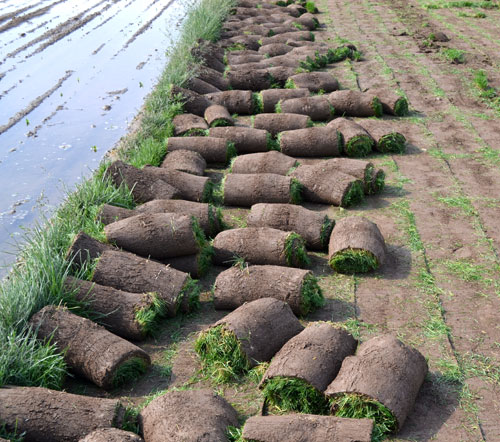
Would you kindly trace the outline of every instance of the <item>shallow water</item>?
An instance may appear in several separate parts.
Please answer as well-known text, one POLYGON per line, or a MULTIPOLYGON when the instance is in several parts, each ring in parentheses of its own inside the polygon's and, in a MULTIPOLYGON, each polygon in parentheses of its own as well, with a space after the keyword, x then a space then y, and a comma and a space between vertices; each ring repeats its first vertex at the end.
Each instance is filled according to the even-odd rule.
POLYGON ((165 52, 177 39, 188 8, 196 0, 29 0, 0 0, 0 266, 0 275, 6 274, 8 265, 15 260, 16 245, 22 238, 23 227, 30 227, 38 219, 40 207, 49 211, 62 200, 64 189, 70 189, 96 168, 104 155, 124 134, 154 85, 166 62, 165 52))

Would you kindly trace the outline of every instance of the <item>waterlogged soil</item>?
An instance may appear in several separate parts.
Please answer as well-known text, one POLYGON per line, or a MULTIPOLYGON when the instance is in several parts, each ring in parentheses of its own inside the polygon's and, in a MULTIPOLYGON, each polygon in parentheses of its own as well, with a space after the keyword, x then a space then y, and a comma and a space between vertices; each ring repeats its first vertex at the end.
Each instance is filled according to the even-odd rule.
MULTIPOLYGON (((349 276, 334 274, 328 266, 325 253, 311 254, 313 272, 319 279, 327 300, 326 306, 303 320, 327 320, 346 323, 362 340, 378 333, 390 332, 419 349, 428 359, 430 369, 414 408, 395 440, 500 441, 500 288, 499 284, 500 154, 497 148, 500 135, 499 114, 480 95, 473 79, 476 70, 485 69, 492 87, 500 89, 499 55, 500 13, 499 9, 485 10, 486 18, 472 18, 478 9, 424 9, 428 1, 408 0, 322 0, 318 4, 322 29, 316 33, 317 39, 335 46, 346 39, 355 44, 364 55, 361 61, 340 63, 330 69, 344 88, 363 90, 374 85, 382 85, 401 90, 407 95, 412 109, 409 117, 391 119, 393 125, 408 138, 408 152, 403 155, 375 155, 370 159, 387 172, 387 186, 380 195, 368 198, 364 205, 348 210, 316 205, 306 205, 335 217, 348 213, 361 214, 377 223, 388 244, 389 259, 377 273, 349 276), (443 47, 465 50, 465 63, 457 64, 443 57, 443 47), (443 32, 450 41, 440 43, 428 37, 443 32)), ((200 281, 204 288, 201 310, 193 316, 169 321, 157 337, 141 345, 152 356, 153 367, 144 377, 123 389, 107 393, 73 379, 67 383, 68 390, 88 394, 117 397, 138 405, 149 393, 168 388, 210 386, 226 397, 244 418, 260 411, 262 400, 254 382, 248 379, 229 385, 214 385, 200 374, 200 363, 192 348, 196 333, 222 317, 225 312, 216 312, 210 302, 210 290, 220 268, 215 268, 200 281)), ((235 227, 244 226, 247 210, 225 210, 225 219, 235 227)), ((212 171, 209 176, 220 176, 220 172, 212 171)))
MULTIPOLYGON (((190 0, 91 0, 87 1, 63 0, 19 1, 5 0, 0 5, 0 266, 11 263, 15 256, 10 253, 22 234, 21 226, 31 226, 37 220, 40 210, 49 210, 60 202, 64 189, 71 188, 96 167, 103 156, 125 133, 160 74, 166 61, 165 52, 178 37, 190 0)), ((0 276, 7 270, 1 269, 0 276)))

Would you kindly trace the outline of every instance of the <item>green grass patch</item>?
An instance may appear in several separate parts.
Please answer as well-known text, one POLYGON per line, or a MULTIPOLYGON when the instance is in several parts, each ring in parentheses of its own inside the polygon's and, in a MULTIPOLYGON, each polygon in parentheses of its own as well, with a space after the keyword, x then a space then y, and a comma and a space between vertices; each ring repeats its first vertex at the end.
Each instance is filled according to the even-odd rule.
POLYGON ((228 119, 220 118, 215 120, 210 124, 210 127, 223 127, 232 126, 233 124, 232 122, 227 120, 228 119))
POLYGON ((406 138, 401 134, 397 132, 392 132, 382 136, 379 140, 377 144, 378 150, 384 153, 394 153, 401 154, 405 153, 406 149, 406 138))
POLYGON ((394 113, 398 116, 407 116, 409 112, 409 106, 408 101, 405 97, 401 97, 395 102, 394 113))
POLYGON ((144 335, 153 335, 158 329, 158 325, 160 321, 165 315, 166 307, 165 301, 159 298, 156 293, 150 293, 146 295, 151 299, 151 304, 143 307, 135 312, 135 320, 140 326, 144 335))
POLYGON ((302 198, 303 186, 296 178, 292 178, 291 180, 290 189, 290 199, 293 205, 294 204, 299 204, 302 202, 302 198))
POLYGON ((301 379, 288 377, 276 376, 266 381, 262 390, 263 395, 269 404, 278 409, 280 413, 291 412, 296 412, 320 415, 326 415, 329 411, 329 402, 325 396, 310 384, 301 379))
POLYGON ((129 359, 122 363, 114 373, 113 378, 111 383, 114 388, 118 387, 127 383, 139 377, 147 371, 148 365, 146 361, 142 358, 134 357, 129 359))
POLYGON ((333 414, 339 417, 360 419, 365 418, 374 420, 374 427, 372 437, 372 441, 380 441, 385 439, 387 435, 396 431, 398 426, 396 418, 389 409, 379 402, 373 399, 356 394, 344 393, 333 398, 330 402, 333 414))
POLYGON ((295 89, 297 88, 295 82, 290 78, 289 77, 285 83, 284 87, 287 89, 295 89))
POLYGON ((457 64, 461 64, 465 63, 465 51, 457 49, 449 48, 441 48, 440 53, 442 54, 443 58, 452 63, 457 64))
POLYGON ((237 156, 237 151, 234 142, 230 141, 227 142, 226 158, 226 162, 228 163, 234 158, 237 156))
POLYGON ((353 181, 345 193, 341 202, 341 207, 350 207, 359 203, 363 201, 365 197, 362 181, 357 180, 353 181))
POLYGON ((220 231, 225 229, 225 224, 224 222, 222 208, 215 206, 211 204, 209 206, 208 213, 209 223, 211 232, 217 233, 220 231))
POLYGON ((310 1, 309 1, 305 3, 305 7, 307 11, 308 12, 312 14, 318 13, 319 11, 314 2, 310 1))
POLYGON ((328 246, 330 239, 331 233, 335 225, 335 221, 330 218, 327 216, 325 216, 323 223, 321 227, 320 236, 321 244, 325 250, 328 246))
POLYGON ((305 267, 310 265, 310 260, 307 254, 305 242, 301 236, 295 232, 291 232, 287 237, 285 243, 284 251, 286 259, 287 265, 294 267, 294 266, 305 267))
MULTIPOLYGON (((188 278, 181 291, 180 295, 178 299, 178 307, 184 298, 188 298, 188 307, 190 312, 197 310, 200 307, 199 298, 201 291, 200 287, 197 283, 197 281, 188 276, 188 278)), ((211 260, 209 265, 207 266, 211 266, 211 260)), ((211 259, 212 254, 209 258, 211 259)))
POLYGON ((199 128, 194 128, 189 130, 182 135, 183 137, 200 136, 208 136, 208 130, 199 128))
POLYGON ((16 428, 12 431, 8 431, 7 428, 6 424, 2 424, 4 425, 0 425, 0 438, 6 439, 7 440, 11 442, 22 442, 24 439, 24 435, 25 433, 18 434, 17 426, 16 424, 16 428))
POLYGON ((346 60, 346 59, 351 57, 353 52, 349 47, 345 46, 341 46, 339 47, 334 49, 332 48, 328 49, 327 54, 326 56, 329 64, 331 63, 335 63, 346 60))
POLYGON ((238 340, 234 334, 223 325, 220 325, 201 332, 195 342, 195 350, 200 357, 202 364, 202 372, 216 384, 225 383, 238 378, 246 374, 250 368, 250 364, 238 340))
MULTIPOLYGON (((229 442, 246 442, 246 441, 243 437, 242 433, 243 431, 243 427, 239 427, 229 426, 226 429, 226 436, 229 442)), ((276 4, 281 3, 285 3, 283 2, 279 2, 276 4)))
POLYGON ((280 151, 280 146, 279 141, 275 138, 269 133, 266 134, 267 148, 270 152, 271 150, 280 151))
POLYGON ((371 184, 372 192, 374 193, 378 193, 382 191, 384 189, 385 185, 385 178, 386 174, 385 173, 381 168, 380 170, 378 170, 371 184))
MULTIPOLYGON (((374 140, 370 136, 364 135, 361 135, 353 137, 347 143, 343 142, 343 151, 348 157, 364 157, 370 154, 374 147, 374 140)), ((342 139, 344 141, 343 136, 342 139)))
POLYGON ((304 279, 301 290, 301 311, 304 316, 315 310, 324 306, 325 300, 317 279, 314 275, 307 275, 304 279))
POLYGON ((338 273, 349 274, 366 273, 377 269, 379 265, 377 259, 371 252, 364 250, 347 248, 334 254, 329 261, 329 265, 338 273))
POLYGON ((482 265, 476 264, 464 259, 458 260, 449 260, 445 261, 445 265, 448 270, 452 273, 457 276, 464 281, 469 282, 478 282, 483 281, 485 277, 488 272, 486 268, 482 265))
MULTIPOLYGON (((211 245, 207 244, 205 247, 203 247, 198 255, 198 275, 199 277, 203 276, 207 274, 212 265, 213 257, 215 252, 211 245)), ((199 306, 199 296, 198 294, 196 304, 196 308, 200 307, 199 306)))
POLYGON ((374 110, 375 116, 379 118, 382 117, 383 113, 383 107, 378 97, 374 97, 372 100, 371 105, 372 109, 374 110))
POLYGON ((253 110, 252 108, 252 110, 253 114, 257 114, 265 112, 264 111, 264 106, 263 99, 261 93, 252 93, 253 110))

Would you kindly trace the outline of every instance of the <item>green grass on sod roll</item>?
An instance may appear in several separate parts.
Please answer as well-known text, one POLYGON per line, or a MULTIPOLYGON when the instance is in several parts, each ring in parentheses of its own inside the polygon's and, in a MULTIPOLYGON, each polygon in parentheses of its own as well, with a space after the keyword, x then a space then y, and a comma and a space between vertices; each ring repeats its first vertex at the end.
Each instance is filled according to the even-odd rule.
POLYGON ((290 266, 294 266, 295 262, 296 262, 298 266, 303 267, 310 265, 310 260, 307 254, 306 250, 305 243, 301 236, 295 232, 291 232, 287 237, 285 243, 285 253, 287 264, 290 266))
POLYGON ((307 11, 308 12, 312 14, 318 13, 319 12, 314 2, 310 1, 308 2, 306 2, 305 7, 307 11))
POLYGON ((156 293, 150 293, 153 298, 153 303, 140 309, 135 312, 135 319, 137 323, 141 326, 142 332, 146 335, 153 335, 156 330, 157 332, 157 326, 159 322, 164 315, 165 314, 166 306, 164 301, 160 299, 156 293))
POLYGON ((302 201, 302 196, 303 186, 296 178, 292 178, 291 181, 290 188, 290 192, 291 202, 294 204, 300 204, 302 201))
MULTIPOLYGON (((186 296, 188 299, 188 304, 190 313, 191 312, 196 310, 200 307, 199 298, 201 290, 195 279, 194 281, 189 275, 187 281, 184 285, 181 291, 178 301, 178 307, 186 296)), ((205 264, 208 268, 211 264, 212 248, 210 247, 206 250, 210 250, 210 264, 205 264)), ((203 250, 202 255, 203 257, 203 250)))
POLYGON ((307 275, 304 279, 301 290, 301 310, 304 316, 305 315, 325 305, 325 300, 321 289, 318 284, 317 278, 312 275, 307 275))
POLYGON ((212 232, 217 232, 220 230, 225 230, 227 226, 225 225, 223 217, 223 212, 221 207, 217 207, 211 204, 210 203, 208 212, 208 216, 210 228, 212 232))
POLYGON ((262 391, 264 397, 270 405, 277 408, 281 412, 296 412, 321 415, 325 415, 329 413, 329 402, 325 396, 304 380, 296 378, 276 376, 266 381, 262 391))
POLYGON ((227 142, 226 161, 229 162, 234 158, 237 156, 237 151, 234 142, 230 141, 227 142))
POLYGON ((327 248, 329 243, 330 237, 335 224, 335 221, 331 219, 327 216, 325 216, 321 229, 320 234, 320 238, 323 248, 327 248))
POLYGON ((288 78, 286 82, 284 87, 287 89, 295 89, 297 88, 295 82, 290 78, 288 78))
POLYGON ((397 100, 395 104, 394 113, 398 116, 404 116, 408 115, 409 109, 408 102, 406 98, 405 97, 401 97, 401 98, 397 100))
POLYGON ((373 178, 374 166, 370 164, 365 170, 364 178, 364 182, 365 190, 368 194, 373 193, 372 190, 372 184, 373 178))
POLYGON ((279 141, 273 137, 270 133, 267 133, 266 136, 267 145, 267 149, 270 151, 272 150, 279 151, 281 150, 280 147, 279 141))
POLYGON ((371 104, 373 110, 374 110, 376 118, 377 117, 382 117, 383 113, 383 107, 378 97, 374 97, 371 104))
POLYGON ((346 274, 365 273, 377 269, 379 264, 375 256, 369 251, 357 249, 346 249, 336 253, 329 261, 329 264, 336 272, 346 274))
POLYGON ((357 204, 363 201, 365 196, 362 183, 359 181, 352 182, 344 196, 341 203, 341 207, 349 207, 357 204))
POLYGON ((403 154, 406 150, 406 139, 403 135, 396 132, 393 132, 382 136, 378 141, 378 150, 385 153, 386 152, 403 154))
POLYGON ((122 385, 135 379, 145 373, 148 366, 145 360, 141 358, 136 357, 128 360, 121 364, 114 374, 112 381, 112 386, 116 388, 122 385))
POLYGON ((335 416, 347 418, 355 418, 359 419, 366 418, 374 420, 374 424, 372 440, 377 442, 383 440, 387 435, 397 430, 397 422, 395 417, 391 411, 379 402, 370 398, 357 394, 353 394, 344 393, 330 400, 331 408, 332 412, 335 416))
POLYGON ((368 155, 372 152, 374 146, 374 142, 372 138, 366 135, 360 135, 350 139, 347 143, 343 143, 343 151, 346 156, 351 157, 364 157, 368 155))
POLYGON ((345 60, 351 56, 352 50, 346 46, 342 46, 335 49, 330 48, 328 51, 326 56, 328 60, 328 63, 333 63, 345 60))
POLYGON ((182 135, 183 137, 200 136, 207 136, 207 129, 195 128, 189 130, 182 135))
POLYGON ((252 96, 253 108, 252 110, 254 115, 255 114, 263 113, 264 109, 264 105, 263 100, 261 93, 252 93, 252 96))
POLYGON ((201 202, 208 203, 213 202, 214 183, 210 180, 206 182, 206 183, 202 193, 201 202))
POLYGON ((222 127, 231 126, 232 124, 232 123, 223 118, 221 118, 214 120, 210 125, 210 127, 222 127))
POLYGON ((247 373, 251 367, 245 354, 242 350, 239 342, 234 333, 226 329, 223 324, 201 332, 195 343, 195 350, 200 357, 202 364, 202 371, 216 383, 226 383, 247 373))
POLYGON ((383 170, 379 170, 376 175, 373 184, 372 188, 374 193, 378 193, 378 192, 382 191, 385 186, 385 173, 383 170))

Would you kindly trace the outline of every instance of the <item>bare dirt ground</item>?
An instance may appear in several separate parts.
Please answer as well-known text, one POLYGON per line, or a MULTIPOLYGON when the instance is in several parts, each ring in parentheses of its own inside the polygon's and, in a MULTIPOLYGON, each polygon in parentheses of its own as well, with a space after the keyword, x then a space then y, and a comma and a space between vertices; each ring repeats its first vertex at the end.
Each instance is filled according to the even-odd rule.
MULTIPOLYGON (((500 299, 499 268, 500 228, 500 157, 498 147, 500 136, 499 114, 480 95, 473 78, 477 70, 484 69, 493 88, 500 89, 500 11, 456 8, 424 9, 420 0, 321 0, 318 18, 324 25, 316 37, 335 46, 347 38, 363 52, 363 61, 338 64, 331 70, 344 87, 363 90, 379 83, 400 89, 410 98, 411 116, 391 121, 409 140, 408 154, 395 156, 377 155, 371 161, 384 168, 388 176, 385 192, 348 212, 361 213, 378 224, 389 246, 390 260, 375 274, 350 276, 332 274, 324 254, 313 254, 313 268, 328 299, 327 306, 306 319, 343 322, 363 339, 375 333, 390 332, 416 347, 428 358, 430 371, 413 410, 396 440, 481 441, 500 441, 500 299), (443 48, 465 50, 465 63, 455 64, 443 55, 443 48), (433 41, 440 31, 445 33, 449 42, 433 41), (485 12, 486 18, 473 17, 478 11, 485 12)), ((111 396, 127 398, 135 404, 153 391, 174 387, 210 385, 199 373, 199 362, 192 348, 195 333, 224 315, 214 310, 209 300, 211 286, 220 269, 215 268, 202 282, 206 290, 202 310, 194 316, 171 321, 158 338, 143 345, 154 360, 153 370, 129 388, 112 392, 111 396)), ((243 418, 259 412, 261 398, 254 382, 245 380, 238 384, 212 386, 232 402, 243 418)), ((89 394, 107 395, 88 384, 70 383, 68 389, 89 394)), ((245 211, 226 211, 226 219, 236 225, 244 223, 245 211)), ((337 217, 343 209, 309 206, 337 217)))

